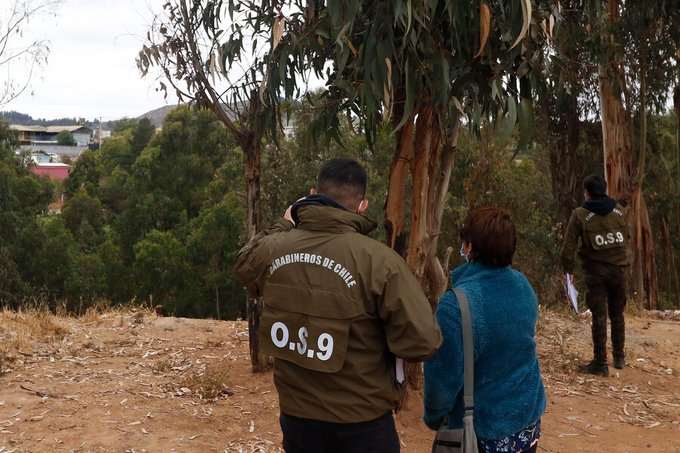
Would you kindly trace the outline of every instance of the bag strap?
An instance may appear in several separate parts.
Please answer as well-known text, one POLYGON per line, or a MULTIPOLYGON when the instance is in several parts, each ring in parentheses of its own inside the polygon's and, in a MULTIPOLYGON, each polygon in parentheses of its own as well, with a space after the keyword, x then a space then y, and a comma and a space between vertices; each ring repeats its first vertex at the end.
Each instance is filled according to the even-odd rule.
POLYGON ((453 288, 460 306, 463 341, 464 357, 464 403, 466 415, 469 413, 472 414, 474 406, 473 394, 474 382, 474 342, 472 332, 472 326, 469 302, 464 292, 459 288, 453 288))

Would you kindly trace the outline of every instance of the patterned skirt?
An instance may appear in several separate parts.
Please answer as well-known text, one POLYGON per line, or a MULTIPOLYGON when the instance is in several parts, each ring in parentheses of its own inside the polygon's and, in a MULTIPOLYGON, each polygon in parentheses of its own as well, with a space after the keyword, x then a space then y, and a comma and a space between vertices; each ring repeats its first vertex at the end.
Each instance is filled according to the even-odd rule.
POLYGON ((540 430, 541 421, 539 419, 537 423, 529 426, 514 434, 501 439, 491 440, 478 440, 479 453, 513 453, 522 452, 530 449, 539 440, 541 431, 540 430))

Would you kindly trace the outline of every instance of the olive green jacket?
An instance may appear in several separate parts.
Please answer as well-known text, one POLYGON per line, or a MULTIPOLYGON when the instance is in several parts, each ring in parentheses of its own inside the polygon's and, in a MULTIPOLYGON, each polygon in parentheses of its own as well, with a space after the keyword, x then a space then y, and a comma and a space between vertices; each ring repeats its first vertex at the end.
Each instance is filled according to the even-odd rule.
POLYGON ((295 229, 288 220, 282 219, 271 228, 257 235, 238 253, 235 270, 251 294, 261 296, 263 304, 259 335, 262 352, 275 356, 274 381, 279 394, 280 408, 283 413, 297 417, 340 423, 352 423, 372 420, 392 410, 400 397, 401 387, 395 379, 395 356, 411 361, 422 361, 433 355, 443 340, 429 304, 418 283, 399 255, 385 245, 365 236, 377 225, 361 215, 330 206, 312 205, 298 208, 298 224, 295 229))
POLYGON ((572 274, 575 266, 574 256, 578 246, 578 254, 581 259, 584 268, 601 263, 624 266, 628 265, 627 248, 629 237, 628 230, 623 213, 623 208, 618 203, 607 215, 598 215, 583 207, 578 207, 572 213, 567 228, 561 250, 561 263, 565 272, 572 274))

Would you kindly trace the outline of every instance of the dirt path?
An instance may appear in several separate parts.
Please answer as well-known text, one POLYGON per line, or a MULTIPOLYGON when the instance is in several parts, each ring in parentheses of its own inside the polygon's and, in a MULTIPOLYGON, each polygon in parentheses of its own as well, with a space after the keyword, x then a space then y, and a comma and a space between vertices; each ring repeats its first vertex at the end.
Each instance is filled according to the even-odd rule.
MULTIPOLYGON (((162 318, 146 312, 107 313, 78 319, 0 312, 0 452, 281 452, 277 401, 270 373, 252 374, 249 365, 246 324, 242 322, 162 318)), ((607 378, 588 377, 575 373, 575 365, 590 359, 589 320, 542 311, 538 334, 539 354, 549 400, 539 452, 680 452, 680 323, 628 316, 628 367, 607 378)), ((429 452, 432 434, 422 423, 420 398, 414 394, 407 408, 396 416, 404 453, 429 452)))

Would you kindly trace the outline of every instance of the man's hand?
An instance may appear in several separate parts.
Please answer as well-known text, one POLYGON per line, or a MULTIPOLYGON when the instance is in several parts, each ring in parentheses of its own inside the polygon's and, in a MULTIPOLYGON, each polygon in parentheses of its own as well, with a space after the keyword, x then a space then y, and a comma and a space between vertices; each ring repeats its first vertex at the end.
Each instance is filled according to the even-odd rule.
MULTIPOLYGON (((291 211, 292 209, 292 205, 290 205, 285 212, 283 217, 288 220, 295 226, 295 222, 292 217, 291 211)), ((302 197, 297 200, 296 199, 296 203, 306 198, 307 197, 302 197)))
POLYGON ((288 220, 294 225, 295 225, 295 223, 292 217, 291 213, 292 205, 290 205, 285 212, 283 217, 288 220))

